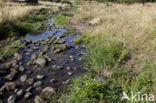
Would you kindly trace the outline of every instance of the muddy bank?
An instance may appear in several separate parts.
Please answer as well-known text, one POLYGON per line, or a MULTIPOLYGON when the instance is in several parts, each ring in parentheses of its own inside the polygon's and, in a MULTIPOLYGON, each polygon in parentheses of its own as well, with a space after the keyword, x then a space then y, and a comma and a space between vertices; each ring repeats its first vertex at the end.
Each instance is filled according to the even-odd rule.
MULTIPOLYGON (((67 34, 64 33, 68 31, 64 28, 59 28, 55 26, 55 23, 50 20, 47 24, 45 24, 47 28, 46 27, 45 32, 44 32, 38 35, 26 34, 24 39, 19 40, 20 44, 24 46, 23 50, 14 54, 14 55, 11 59, 5 60, 0 62, 0 99, 5 103, 9 102, 10 103, 15 103, 13 102, 22 103, 20 102, 29 103, 33 103, 35 98, 35 96, 37 96, 46 91, 48 91, 48 93, 55 94, 57 90, 58 90, 64 87, 64 85, 68 84, 70 82, 71 78, 77 75, 84 73, 83 65, 85 61, 84 59, 85 53, 86 55, 85 45, 78 45, 74 42, 75 38, 79 38, 81 36, 77 34, 73 35, 67 34)), ((49 101, 44 100, 47 102, 49 101)))

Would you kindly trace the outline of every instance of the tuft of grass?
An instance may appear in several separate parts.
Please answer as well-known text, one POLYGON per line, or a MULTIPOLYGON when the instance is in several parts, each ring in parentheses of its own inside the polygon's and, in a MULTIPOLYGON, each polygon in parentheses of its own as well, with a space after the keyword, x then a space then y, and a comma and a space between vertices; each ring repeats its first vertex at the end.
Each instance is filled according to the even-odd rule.
POLYGON ((68 26, 68 18, 65 16, 57 16, 54 18, 54 22, 55 22, 57 26, 62 27, 63 27, 63 28, 68 26))
POLYGON ((87 35, 91 33, 91 31, 87 31, 83 33, 80 38, 76 38, 75 41, 78 45, 79 44, 83 43, 87 44, 91 43, 91 41, 95 39, 95 36, 91 35, 87 35))

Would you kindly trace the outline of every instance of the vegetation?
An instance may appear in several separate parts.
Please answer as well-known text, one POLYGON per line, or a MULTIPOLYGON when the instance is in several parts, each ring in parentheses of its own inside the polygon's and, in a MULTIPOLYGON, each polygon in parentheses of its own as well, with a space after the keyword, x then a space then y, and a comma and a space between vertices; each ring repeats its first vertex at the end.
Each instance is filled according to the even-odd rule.
MULTIPOLYGON (((55 11, 57 10, 57 6, 61 5, 64 6, 64 5, 57 3, 59 4, 48 2, 44 2, 40 1, 39 4, 41 5, 30 5, 25 3, 21 3, 5 2, 0 2, 0 35, 0 39, 2 39, 7 38, 10 34, 11 32, 11 36, 13 34, 17 36, 18 35, 24 34, 28 32, 35 31, 41 26, 39 23, 40 22, 42 22, 46 20, 46 15, 45 17, 44 12, 38 10, 43 9, 49 9, 49 8, 54 10, 55 11), (39 11, 39 13, 38 14, 35 12, 39 11), (46 5, 48 4, 49 6, 46 5)), ((46 10, 45 12, 47 13, 46 10)))
POLYGON ((12 55, 22 49, 23 47, 19 42, 19 40, 17 40, 13 42, 12 43, 5 46, 1 48, 0 49, 0 55, 1 53, 0 57, 4 58, 5 59, 12 57, 12 55))
MULTIPOLYGON (((81 37, 74 40, 79 44, 83 43, 87 45, 88 56, 86 58, 87 62, 85 66, 88 72, 85 74, 75 78, 72 81, 73 85, 68 93, 64 94, 59 98, 58 102, 63 103, 115 103, 129 103, 129 101, 123 100, 122 102, 123 90, 130 96, 131 91, 149 94, 156 94, 156 76, 155 78, 156 70, 156 52, 155 54, 156 48, 155 44, 156 42, 156 31, 155 24, 156 26, 155 7, 155 3, 147 3, 148 6, 144 6, 140 3, 131 5, 112 3, 98 3, 101 2, 126 2, 130 3, 139 2, 145 2, 138 0, 95 0, 99 2, 89 2, 89 0, 76 0, 75 4, 72 5, 78 8, 76 12, 69 12, 63 11, 57 16, 53 19, 57 26, 64 28, 68 26, 68 20, 72 19, 80 23, 85 23, 90 29, 83 33, 81 37), (100 21, 100 23, 96 25, 89 25, 91 21, 98 18, 100 21)), ((25 15, 20 21, 20 29, 16 25, 9 21, 9 23, 4 22, 0 25, 6 25, 6 27, 11 27, 7 25, 12 25, 14 26, 6 30, 10 31, 4 34, 11 37, 14 37, 16 31, 32 31, 32 28, 37 28, 37 23, 46 19, 44 15, 25 15)), ((19 41, 15 41, 10 45, 8 45, 0 49, 1 57, 7 58, 23 47, 19 45, 19 41)), ((71 28, 71 32, 76 32, 77 24, 71 28)), ((57 44, 52 47, 57 48, 58 46, 57 44)), ((41 54, 38 58, 44 58, 41 54)), ((1 32, 7 32, 2 29, 1 32)), ((28 62, 28 65, 31 65, 31 62, 28 62)), ((51 96, 46 98, 51 99, 51 96)), ((134 103, 138 103, 136 100, 134 103)))
POLYGON ((67 27, 68 23, 68 20, 66 16, 57 16, 54 18, 54 22, 55 22, 57 26, 65 28, 63 27, 67 27))
MULTIPOLYGON (((87 50, 88 52, 88 56, 86 59, 88 60, 88 64, 86 64, 86 68, 88 71, 88 73, 81 76, 73 79, 73 88, 71 88, 69 93, 63 95, 59 100, 60 103, 64 102, 65 103, 74 103, 72 102, 81 103, 79 102, 86 103, 111 103, 115 102, 120 103, 128 103, 131 101, 122 100, 123 92, 124 91, 129 95, 131 95, 131 91, 135 92, 135 93, 139 92, 142 94, 151 94, 155 95, 156 91, 155 86, 155 78, 154 74, 156 73, 155 69, 156 65, 154 61, 156 60, 156 56, 154 52, 155 48, 154 44, 155 40, 154 18, 150 18, 148 14, 153 15, 154 11, 153 4, 147 4, 151 6, 150 10, 140 4, 127 5, 117 4, 113 4, 109 5, 96 2, 82 2, 80 8, 78 9, 79 13, 75 13, 73 19, 80 21, 85 21, 89 23, 92 19, 101 18, 102 23, 95 25, 89 25, 91 28, 82 34, 81 38, 77 38, 76 41, 78 43, 84 43, 89 45, 87 50), (141 19, 137 16, 140 15, 139 17, 143 16, 145 17, 141 19), (136 11, 135 7, 136 8, 141 11, 136 11), (153 22, 153 24, 149 25, 150 22, 153 22), (151 58, 150 54, 153 55, 151 58), (140 12, 143 10, 145 12, 140 12), (94 30, 91 29, 94 27, 94 30)), ((133 103, 138 103, 138 101, 133 101, 133 103)), ((145 103, 145 99, 141 102, 145 103)))

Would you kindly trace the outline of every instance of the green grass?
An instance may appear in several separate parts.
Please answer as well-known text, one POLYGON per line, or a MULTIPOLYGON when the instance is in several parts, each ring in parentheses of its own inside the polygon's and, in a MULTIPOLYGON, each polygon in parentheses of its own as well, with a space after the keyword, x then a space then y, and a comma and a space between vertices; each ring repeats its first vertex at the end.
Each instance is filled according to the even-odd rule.
POLYGON ((54 18, 54 22, 55 22, 57 26, 64 28, 68 26, 68 18, 65 16, 57 16, 54 18))
POLYGON ((12 57, 13 54, 20 51, 23 47, 24 48, 19 42, 19 40, 17 40, 7 45, 2 48, 0 48, 0 55, 1 53, 0 57, 7 59, 8 58, 12 57), (5 52, 6 51, 8 52, 5 52))
MULTIPOLYGON (((152 64, 148 60, 139 73, 136 73, 126 68, 124 63, 129 59, 130 59, 130 51, 125 47, 124 43, 121 42, 107 34, 98 34, 95 36, 90 35, 89 36, 90 32, 87 32, 83 34, 81 38, 77 39, 78 44, 79 43, 87 43, 89 46, 87 50, 88 52, 88 57, 86 58, 88 61, 88 65, 86 65, 87 71, 88 69, 88 73, 73 79, 73 84, 74 84, 73 88, 71 88, 70 92, 64 95, 59 99, 60 103, 62 102, 60 101, 65 101, 65 103, 74 103, 72 102, 79 103, 111 103, 140 103, 136 101, 135 102, 125 101, 126 100, 121 101, 122 96, 122 92, 125 91, 129 96, 131 92, 131 91, 138 92, 149 94, 151 93, 154 94, 156 93, 156 81, 155 77, 156 69, 156 65, 152 64), (111 76, 107 77, 103 72, 107 71, 111 73, 111 76), (98 77, 99 79, 96 78, 98 77)), ((145 101, 141 102, 145 103, 145 101)))

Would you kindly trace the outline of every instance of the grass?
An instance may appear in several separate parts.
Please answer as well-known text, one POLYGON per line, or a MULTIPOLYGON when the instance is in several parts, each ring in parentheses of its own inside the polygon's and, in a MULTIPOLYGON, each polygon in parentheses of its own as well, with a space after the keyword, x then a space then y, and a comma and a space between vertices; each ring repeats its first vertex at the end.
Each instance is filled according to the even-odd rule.
MULTIPOLYGON (((64 4, 48 2, 44 2, 40 1, 39 4, 40 5, 34 5, 36 6, 29 5, 25 3, 21 3, 5 2, 0 2, 1 7, 0 8, 0 39, 3 39, 8 37, 10 32, 16 34, 24 34, 28 32, 35 31, 42 25, 36 22, 41 22, 45 21, 47 16, 43 15, 45 13, 41 12, 45 9, 53 9, 53 11, 58 11, 57 8, 57 6, 67 6, 64 4), (42 9, 39 14, 35 15, 34 12, 41 10, 42 9)), ((48 13, 47 11, 46 13, 48 13)))
POLYGON ((40 26, 41 28, 41 23, 39 22, 43 22, 47 20, 47 19, 43 14, 37 15, 36 15, 32 13, 33 14, 27 14, 23 19, 16 21, 8 21, 2 24, 0 24, 1 26, 0 30, 1 29, 0 33, 3 35, 0 35, 1 39, 2 39, 9 36, 10 37, 12 37, 18 35, 22 35, 20 34, 24 35, 26 33, 36 31, 40 26))
POLYGON ((54 22, 56 23, 56 25, 63 28, 68 26, 68 18, 65 16, 57 16, 54 18, 54 22))
MULTIPOLYGON (((88 24, 92 19, 100 18, 101 23, 98 25, 91 26, 91 29, 83 33, 81 37, 76 39, 77 44, 84 43, 88 45, 88 58, 87 56, 88 63, 86 66, 88 73, 73 79, 73 86, 69 93, 62 95, 58 102, 73 103, 73 101, 77 103, 112 103, 140 103, 137 101, 127 101, 125 100, 121 101, 122 96, 123 96, 122 92, 125 91, 130 96, 132 91, 136 93, 139 92, 142 94, 156 94, 155 82, 156 78, 154 74, 156 73, 155 68, 156 65, 154 61, 156 60, 156 55, 154 51, 156 50, 155 45, 156 38, 155 31, 155 26, 156 24, 154 14, 155 3, 147 3, 146 6, 142 6, 142 4, 134 4, 130 5, 124 4, 117 4, 111 3, 111 5, 95 2, 85 2, 81 1, 84 3, 79 3, 79 7, 78 9, 79 13, 75 13, 73 19, 80 21, 84 21, 88 24), (104 91, 98 91, 102 89, 104 91)), ((141 103, 146 103, 144 98, 144 101, 141 103)))
POLYGON ((19 40, 17 40, 13 42, 12 43, 7 45, 2 48, 0 48, 0 55, 1 53, 0 57, 4 58, 5 59, 12 57, 13 54, 17 52, 19 52, 19 49, 20 51, 23 47, 19 42, 19 40))

